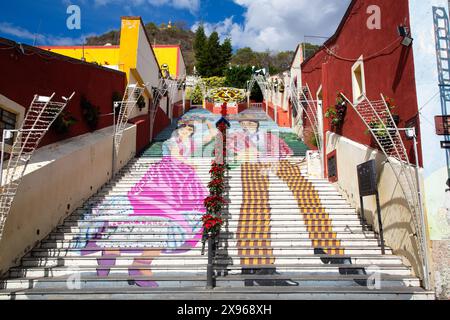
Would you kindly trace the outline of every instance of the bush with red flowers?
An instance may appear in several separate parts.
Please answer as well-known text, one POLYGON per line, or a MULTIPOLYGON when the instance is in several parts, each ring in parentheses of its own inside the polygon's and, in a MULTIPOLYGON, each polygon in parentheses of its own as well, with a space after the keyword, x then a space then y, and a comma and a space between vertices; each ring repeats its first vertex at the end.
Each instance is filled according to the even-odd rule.
MULTIPOLYGON (((221 213, 224 206, 227 202, 223 196, 225 189, 225 181, 224 181, 226 172, 229 168, 225 161, 226 149, 218 150, 223 154, 215 154, 215 160, 212 162, 210 171, 209 171, 211 179, 208 185, 210 195, 203 201, 207 212, 202 218, 203 226, 203 244, 209 235, 216 236, 220 231, 223 221, 222 215, 221 213), (218 160, 222 159, 223 163, 218 160)), ((223 122, 218 124, 218 128, 221 132, 224 145, 226 144, 226 133, 227 125, 223 122)))

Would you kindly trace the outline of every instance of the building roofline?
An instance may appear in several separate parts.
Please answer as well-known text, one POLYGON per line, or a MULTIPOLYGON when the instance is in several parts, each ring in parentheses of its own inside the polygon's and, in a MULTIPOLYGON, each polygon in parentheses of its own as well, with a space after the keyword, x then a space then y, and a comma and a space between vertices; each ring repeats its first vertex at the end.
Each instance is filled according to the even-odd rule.
POLYGON ((332 42, 336 40, 340 34, 343 28, 349 17, 351 12, 355 5, 358 0, 352 0, 347 9, 342 19, 335 32, 329 39, 325 41, 323 45, 312 55, 303 61, 301 65, 303 66, 305 64, 310 60, 317 55, 317 53, 321 51, 332 42))
POLYGON ((296 48, 295 53, 294 51, 294 55, 291 62, 290 66, 291 70, 294 64, 295 60, 295 59, 300 48, 301 44, 302 43, 299 43, 296 48))
POLYGON ((78 45, 74 46, 38 46, 38 48, 46 50, 51 49, 77 49, 81 48, 88 49, 116 49, 121 47, 118 45, 102 45, 104 46, 98 45, 93 45, 85 46, 81 45, 78 45))
POLYGON ((154 44, 156 45, 151 45, 155 48, 178 48, 181 54, 182 59, 184 64, 185 69, 186 67, 186 61, 184 56, 183 51, 180 44, 154 44))
POLYGON ((56 53, 54 52, 37 47, 21 43, 5 38, 0 37, 0 46, 4 45, 6 46, 10 46, 11 50, 15 49, 19 52, 27 50, 30 51, 44 59, 46 58, 41 56, 46 56, 52 59, 58 59, 58 60, 74 64, 78 64, 100 69, 111 72, 125 75, 123 71, 116 70, 92 63, 87 62, 56 53))
POLYGON ((122 16, 121 19, 121 21, 126 19, 127 20, 139 20, 141 25, 143 28, 144 34, 151 49, 153 56, 154 59, 158 68, 159 74, 161 77, 162 75, 162 71, 158 61, 156 57, 156 55, 153 49, 153 47, 150 41, 149 37, 145 28, 145 24, 143 22, 142 17, 138 16, 122 16))

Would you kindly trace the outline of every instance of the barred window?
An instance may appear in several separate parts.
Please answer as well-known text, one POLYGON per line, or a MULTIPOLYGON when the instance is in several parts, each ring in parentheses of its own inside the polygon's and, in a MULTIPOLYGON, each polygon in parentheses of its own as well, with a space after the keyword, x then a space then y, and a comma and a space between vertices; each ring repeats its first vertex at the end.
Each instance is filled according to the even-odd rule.
MULTIPOLYGON (((6 129, 15 129, 17 117, 17 115, 2 108, 0 108, 0 140, 3 135, 3 131, 6 129)), ((12 145, 13 141, 12 137, 11 139, 5 140, 6 145, 7 144, 12 145)))

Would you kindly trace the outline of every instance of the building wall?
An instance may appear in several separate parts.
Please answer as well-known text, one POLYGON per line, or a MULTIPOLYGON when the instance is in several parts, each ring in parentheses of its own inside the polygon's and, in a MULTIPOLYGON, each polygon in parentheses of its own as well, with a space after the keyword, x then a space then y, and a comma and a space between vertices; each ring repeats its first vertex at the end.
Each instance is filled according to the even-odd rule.
MULTIPOLYGON (((416 117, 418 109, 414 74, 413 52, 411 47, 401 46, 401 38, 398 34, 397 27, 405 22, 408 27, 410 22, 409 15, 408 0, 387 1, 383 0, 354 0, 352 4, 352 8, 336 37, 325 43, 328 49, 323 48, 311 58, 302 64, 302 79, 303 85, 308 84, 314 96, 322 84, 323 88, 323 115, 329 106, 335 104, 337 92, 342 92, 353 102, 351 66, 362 56, 364 60, 365 81, 368 98, 372 100, 381 100, 380 94, 393 98, 397 107, 395 111, 400 115, 400 122, 399 127, 404 127, 406 122, 416 117), (381 10, 381 29, 370 30, 366 27, 368 18, 367 8, 372 5, 378 5, 381 10), (330 51, 339 57, 329 54, 330 51)), ((354 110, 349 105, 341 134, 367 146, 371 146, 371 136, 365 133, 366 128, 354 110)), ((412 142, 407 142, 406 146, 410 159, 415 162, 412 142)), ((328 120, 324 118, 324 134, 331 129, 328 120)), ((421 149, 419 145, 419 160, 421 156, 421 149)))
MULTIPOLYGON (((6 222, 4 231, 0 244, 0 274, 4 273, 11 267, 20 263, 20 258, 30 250, 76 209, 80 206, 104 184, 111 178, 112 170, 113 140, 112 142, 113 126, 107 128, 52 144, 39 149, 35 153, 26 171, 6 222)), ((119 152, 116 170, 126 164, 135 154, 136 126, 130 124, 125 130, 119 152)))
POLYGON ((164 64, 168 64, 169 68, 170 75, 173 79, 177 79, 181 76, 185 75, 185 71, 182 67, 181 63, 184 64, 182 59, 180 47, 177 45, 153 45, 153 48, 160 67, 164 64), (184 75, 183 72, 184 71, 184 75))
MULTIPOLYGON (((393 170, 388 163, 384 162, 385 158, 383 154, 377 150, 368 147, 334 133, 329 133, 327 138, 326 153, 336 151, 338 178, 336 185, 347 200, 361 213, 361 209, 359 195, 357 171, 357 165, 375 158, 378 175, 378 187, 380 195, 380 201, 385 243, 392 249, 394 254, 400 256, 405 264, 412 267, 412 272, 421 278, 423 274, 422 264, 417 245, 417 240, 413 235, 415 231, 410 212, 402 190, 397 181, 393 170)), ((365 219, 369 225, 373 226, 375 231, 379 231, 375 197, 364 197, 364 215, 365 219)))
MULTIPOLYGON (((113 112, 112 101, 114 92, 123 92, 125 86, 126 78, 124 73, 116 71, 44 51, 40 49, 23 45, 26 55, 16 48, 0 50, 0 70, 8 77, 0 77, 0 94, 20 105, 27 109, 32 101, 35 94, 50 96, 54 91, 56 99, 60 100, 62 96, 69 96, 74 90, 76 94, 72 101, 67 105, 65 110, 69 112, 78 120, 70 129, 68 133, 62 134, 50 130, 42 140, 41 146, 90 132, 91 130, 83 118, 80 102, 82 96, 86 97, 92 104, 99 107, 101 115, 113 112)), ((112 116, 99 117, 98 130, 110 126, 113 122, 112 116)), ((0 48, 9 48, 15 43, 5 39, 0 39, 0 48)))
POLYGON ((41 49, 60 54, 69 57, 80 60, 84 57, 85 61, 92 63, 97 63, 103 66, 118 70, 123 70, 123 68, 120 64, 119 60, 120 51, 119 46, 83 46, 85 47, 77 46, 42 46, 41 49))
POLYGON ((440 141, 444 140, 444 136, 437 136, 434 121, 434 116, 442 114, 440 99, 438 83, 437 62, 434 35, 433 6, 444 8, 448 16, 448 0, 409 0, 411 16, 411 32, 414 39, 413 46, 414 51, 415 73, 418 103, 421 108, 420 121, 422 140, 426 142, 426 146, 423 150, 423 171, 425 188, 424 193, 424 199, 429 226, 430 238, 432 242, 433 276, 437 294, 449 298, 450 294, 449 286, 450 276, 450 192, 446 191, 447 187, 448 171, 445 150, 440 148, 440 141))

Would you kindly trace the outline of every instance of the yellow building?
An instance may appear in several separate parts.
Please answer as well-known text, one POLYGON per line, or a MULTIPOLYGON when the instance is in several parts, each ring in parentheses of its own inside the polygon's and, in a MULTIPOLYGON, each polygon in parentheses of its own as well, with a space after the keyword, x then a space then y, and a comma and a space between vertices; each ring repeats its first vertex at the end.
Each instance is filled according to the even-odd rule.
POLYGON ((155 53, 160 67, 163 68, 164 64, 168 66, 170 75, 173 79, 184 79, 186 75, 186 68, 184 59, 182 53, 180 45, 152 45, 153 49, 155 53))
POLYGON ((156 75, 165 64, 168 68, 170 75, 173 79, 183 79, 186 74, 186 68, 180 45, 151 45, 140 17, 122 17, 120 41, 120 45, 88 46, 44 46, 40 48, 74 58, 98 64, 107 67, 125 72, 130 80, 129 75, 138 72, 144 66, 152 66, 156 75))
MULTIPOLYGON (((162 66, 169 71, 170 75, 173 79, 184 79, 186 72, 185 64, 181 50, 180 45, 158 45, 152 46, 150 42, 143 23, 141 17, 121 17, 120 45, 90 46, 43 46, 42 49, 54 52, 59 54, 97 64, 127 73, 128 84, 141 83, 141 84, 148 83, 148 88, 158 86, 162 66)), ((147 89, 144 95, 147 107, 134 113, 132 117, 140 116, 146 114, 149 101, 153 97, 147 89)), ((171 117, 171 111, 165 98, 161 101, 160 105, 167 116, 171 117)), ((179 93, 177 99, 180 101, 181 97, 179 93)))

